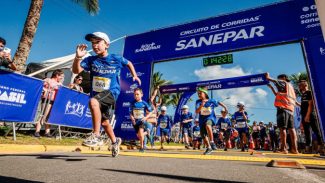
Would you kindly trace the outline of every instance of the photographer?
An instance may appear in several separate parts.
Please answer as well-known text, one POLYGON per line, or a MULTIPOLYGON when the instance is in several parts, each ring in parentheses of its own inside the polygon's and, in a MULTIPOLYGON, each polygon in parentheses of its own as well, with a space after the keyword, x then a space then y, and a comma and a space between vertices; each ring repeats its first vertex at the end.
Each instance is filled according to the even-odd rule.
POLYGON ((3 67, 8 68, 14 70, 16 70, 17 69, 15 65, 11 59, 10 51, 11 51, 10 49, 5 47, 6 43, 6 40, 1 37, 0 38, 0 67, 3 67))

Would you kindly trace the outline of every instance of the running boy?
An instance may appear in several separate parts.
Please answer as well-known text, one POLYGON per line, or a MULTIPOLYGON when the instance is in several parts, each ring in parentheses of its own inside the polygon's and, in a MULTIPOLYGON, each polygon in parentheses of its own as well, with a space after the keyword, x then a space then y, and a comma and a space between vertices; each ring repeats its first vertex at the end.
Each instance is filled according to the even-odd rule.
POLYGON ((89 107, 92 115, 93 131, 90 137, 84 141, 83 145, 88 146, 98 146, 102 141, 100 137, 100 126, 102 126, 112 142, 112 156, 115 157, 119 155, 119 147, 121 143, 121 138, 116 138, 112 127, 110 123, 111 112, 120 93, 120 87, 119 76, 122 68, 127 66, 133 77, 133 81, 137 81, 141 86, 141 81, 138 77, 132 63, 124 58, 115 54, 109 54, 108 49, 110 45, 110 39, 104 32, 93 32, 95 33, 85 35, 86 40, 91 42, 93 51, 97 54, 94 56, 90 56, 84 59, 83 58, 87 53, 87 45, 83 44, 79 44, 76 49, 76 56, 73 63, 72 68, 73 73, 78 74, 84 70, 89 71, 92 85, 90 96, 89 107))
POLYGON ((182 106, 181 124, 182 128, 182 134, 184 138, 185 142, 185 148, 188 149, 189 149, 190 143, 192 142, 192 138, 193 134, 192 127, 193 116, 191 112, 188 111, 189 107, 186 105, 182 106))
POLYGON ((158 118, 158 125, 160 129, 161 143, 161 149, 163 149, 163 144, 165 139, 169 144, 169 134, 172 122, 172 120, 170 116, 166 114, 167 108, 166 106, 162 106, 161 109, 161 113, 158 118))
POLYGON ((221 111, 221 117, 218 119, 217 126, 219 128, 222 135, 220 135, 224 138, 222 139, 225 146, 224 151, 227 151, 227 147, 230 147, 230 143, 231 127, 231 122, 229 118, 227 116, 227 111, 223 109, 221 111))
POLYGON ((236 124, 236 130, 237 130, 239 134, 241 147, 241 151, 244 152, 246 148, 248 151, 248 145, 247 147, 249 132, 249 130, 247 122, 248 122, 248 115, 246 111, 245 110, 245 104, 242 102, 238 102, 237 105, 238 111, 237 111, 233 114, 232 119, 236 124))
POLYGON ((213 99, 209 99, 207 87, 198 87, 197 91, 199 99, 196 102, 196 114, 199 115, 199 120, 201 136, 205 143, 207 148, 205 152, 204 151, 204 155, 211 154, 212 150, 216 150, 216 146, 213 139, 212 125, 215 124, 216 117, 214 112, 214 108, 218 107, 220 104, 227 112, 227 108, 224 104, 213 99))
POLYGON ((135 89, 134 90, 134 98, 135 100, 131 102, 130 107, 130 118, 134 127, 140 142, 140 152, 144 152, 144 131, 147 120, 151 114, 152 112, 152 110, 149 104, 146 102, 142 100, 143 94, 143 93, 142 89, 138 88, 137 88, 135 89))

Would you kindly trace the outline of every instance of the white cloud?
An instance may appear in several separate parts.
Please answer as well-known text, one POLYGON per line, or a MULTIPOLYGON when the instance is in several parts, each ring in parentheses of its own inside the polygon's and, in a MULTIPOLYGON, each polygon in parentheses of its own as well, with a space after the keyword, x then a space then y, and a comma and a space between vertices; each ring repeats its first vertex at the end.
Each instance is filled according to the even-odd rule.
POLYGON ((248 75, 252 74, 249 72, 244 72, 244 71, 240 66, 236 66, 231 68, 223 68, 220 66, 212 66, 204 68, 197 70, 195 70, 194 73, 198 78, 199 76, 199 80, 208 80, 226 78, 241 76, 248 75))
MULTIPOLYGON (((231 97, 223 102, 230 106, 230 112, 235 112, 236 108, 236 104, 240 101, 243 101, 247 107, 252 107, 265 106, 267 103, 267 97, 268 93, 261 88, 253 87, 245 87, 243 88, 236 88, 232 89, 218 90, 214 91, 214 98, 224 99, 228 97, 231 97)), ((239 76, 250 75, 252 72, 245 72, 240 66, 236 66, 231 68, 223 68, 220 66, 214 66, 210 67, 204 68, 197 70, 195 70, 194 73, 201 81, 207 80, 227 78, 235 77, 239 76)))

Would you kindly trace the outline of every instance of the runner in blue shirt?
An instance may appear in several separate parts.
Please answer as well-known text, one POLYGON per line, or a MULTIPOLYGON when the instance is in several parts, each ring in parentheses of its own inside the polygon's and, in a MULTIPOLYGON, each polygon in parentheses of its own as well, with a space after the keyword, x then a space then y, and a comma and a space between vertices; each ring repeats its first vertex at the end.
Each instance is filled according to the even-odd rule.
POLYGON ((92 114, 93 130, 92 134, 84 141, 83 145, 88 146, 98 146, 102 141, 100 137, 100 126, 102 126, 106 133, 110 138, 112 142, 112 156, 114 157, 118 156, 121 142, 121 138, 116 138, 112 127, 109 120, 112 115, 112 110, 114 109, 116 101, 120 92, 120 87, 119 76, 122 68, 127 66, 133 76, 133 80, 138 82, 141 86, 141 81, 138 77, 132 63, 124 58, 114 54, 108 54, 108 49, 110 45, 109 37, 104 32, 93 32, 95 33, 85 35, 85 40, 92 42, 92 48, 96 55, 94 56, 90 56, 84 59, 83 58, 87 53, 87 45, 83 44, 79 44, 76 49, 76 55, 72 67, 73 74, 78 74, 84 70, 90 72, 90 78, 92 84, 89 105, 90 110, 92 114))
POLYGON ((241 151, 244 152, 246 148, 248 151, 248 142, 249 132, 248 123, 247 125, 248 119, 247 113, 245 110, 245 104, 242 102, 238 102, 237 106, 238 110, 238 111, 234 113, 232 119, 236 124, 236 128, 239 134, 241 147, 241 151))
POLYGON ((227 108, 224 104, 213 99, 209 99, 208 92, 208 88, 206 87, 198 87, 197 91, 199 99, 199 100, 196 101, 196 114, 199 115, 199 120, 202 139, 203 139, 205 143, 207 148, 205 152, 204 151, 204 155, 211 154, 212 150, 216 150, 216 146, 213 139, 212 125, 216 123, 216 117, 214 113, 214 108, 219 106, 220 104, 227 112, 227 108))
POLYGON ((172 120, 170 116, 166 114, 167 108, 166 106, 162 106, 161 109, 161 113, 158 117, 158 128, 160 128, 161 144, 161 149, 163 149, 163 144, 165 139, 169 144, 169 134, 172 122, 172 120))
POLYGON ((195 126, 193 128, 193 150, 196 150, 197 147, 200 151, 200 148, 202 140, 200 133, 200 131, 199 120, 197 119, 195 119, 195 126))
POLYGON ((185 148, 188 149, 190 144, 188 143, 192 143, 193 132, 192 130, 193 114, 187 110, 190 108, 186 105, 185 105, 183 106, 182 107, 181 122, 182 130, 182 134, 184 138, 185 142, 185 148))
POLYGON ((225 145, 224 151, 227 151, 227 147, 231 146, 230 145, 231 125, 232 127, 231 121, 227 116, 227 110, 226 112, 223 108, 221 111, 221 117, 218 119, 217 126, 222 134, 223 138, 223 142, 225 145))
POLYGON ((134 127, 140 142, 140 152, 144 152, 144 137, 145 133, 144 132, 147 121, 152 112, 152 109, 150 105, 146 102, 142 100, 143 94, 143 93, 142 89, 138 88, 137 88, 135 89, 134 90, 134 98, 135 100, 131 102, 129 110, 130 114, 130 118, 134 127))

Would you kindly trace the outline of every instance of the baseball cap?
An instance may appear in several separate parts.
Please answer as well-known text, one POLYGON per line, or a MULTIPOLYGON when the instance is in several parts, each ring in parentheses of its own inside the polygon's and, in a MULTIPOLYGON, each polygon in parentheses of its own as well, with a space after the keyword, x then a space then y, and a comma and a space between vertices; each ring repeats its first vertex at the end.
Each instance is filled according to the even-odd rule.
POLYGON ((106 33, 100 32, 96 32, 88 34, 85 36, 85 38, 88 42, 89 40, 90 42, 91 38, 98 38, 103 39, 106 43, 110 44, 110 40, 106 33))
POLYGON ((237 103, 238 108, 240 106, 245 106, 244 102, 241 101, 237 103))
POLYGON ((167 107, 166 106, 162 106, 161 109, 161 111, 166 111, 167 109, 167 107))
POLYGON ((183 104, 182 109, 188 109, 190 108, 186 105, 184 105, 183 104))

